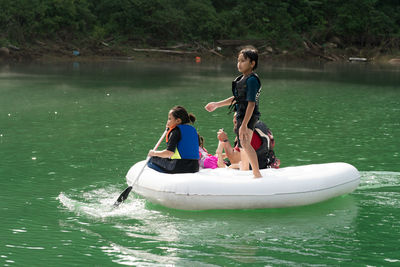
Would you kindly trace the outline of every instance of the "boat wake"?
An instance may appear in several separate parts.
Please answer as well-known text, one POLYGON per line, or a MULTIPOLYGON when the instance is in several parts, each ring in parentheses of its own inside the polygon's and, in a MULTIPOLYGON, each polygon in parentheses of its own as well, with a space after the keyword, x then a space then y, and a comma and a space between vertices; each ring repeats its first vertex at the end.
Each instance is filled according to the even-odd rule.
POLYGON ((74 192, 70 193, 61 192, 57 198, 64 207, 70 211, 79 215, 86 215, 91 217, 100 218, 116 217, 133 218, 133 216, 137 217, 139 211, 145 210, 146 203, 144 199, 139 199, 132 193, 122 206, 116 207, 112 206, 121 192, 121 187, 111 186, 110 187, 88 190, 90 191, 80 190, 78 193, 74 192))
MULTIPOLYGON (((361 172, 361 182, 359 188, 353 193, 356 197, 363 200, 362 202, 358 202, 360 206, 364 206, 369 208, 373 207, 373 210, 377 212, 378 216, 383 216, 380 212, 389 209, 397 209, 400 204, 400 199, 399 195, 400 191, 400 172, 376 171, 370 171, 366 172, 361 172)), ((372 213, 370 211, 370 216, 372 213)))
POLYGON ((387 189, 391 188, 394 190, 400 191, 400 172, 378 171, 364 171, 360 172, 360 176, 361 174, 360 184, 357 190, 360 191, 370 191, 382 189, 387 188, 387 189))

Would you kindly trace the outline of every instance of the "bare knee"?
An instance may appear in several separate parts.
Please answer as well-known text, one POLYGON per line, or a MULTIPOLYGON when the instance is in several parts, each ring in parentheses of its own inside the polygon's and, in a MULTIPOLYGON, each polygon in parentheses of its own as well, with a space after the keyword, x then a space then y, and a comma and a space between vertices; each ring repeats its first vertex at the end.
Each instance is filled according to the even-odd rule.
POLYGON ((242 141, 244 142, 241 141, 241 145, 244 150, 248 151, 250 151, 248 150, 252 148, 251 143, 246 140, 242 141))

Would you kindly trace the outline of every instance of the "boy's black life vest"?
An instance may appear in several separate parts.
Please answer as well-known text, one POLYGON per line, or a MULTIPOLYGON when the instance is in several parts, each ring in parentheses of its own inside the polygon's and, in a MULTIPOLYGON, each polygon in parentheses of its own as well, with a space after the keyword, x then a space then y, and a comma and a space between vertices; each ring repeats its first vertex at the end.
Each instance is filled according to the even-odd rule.
POLYGON ((259 121, 258 121, 255 126, 255 131, 260 137, 262 141, 262 143, 260 147, 256 150, 259 166, 260 169, 271 168, 279 168, 279 160, 276 158, 273 150, 275 145, 274 137, 273 137, 272 133, 267 126, 263 122, 259 121))
POLYGON ((257 74, 256 73, 252 73, 247 77, 243 79, 242 80, 243 75, 238 76, 232 83, 232 93, 234 97, 234 98, 229 108, 232 112, 232 109, 236 112, 238 117, 244 116, 247 108, 248 102, 246 99, 247 91, 247 79, 248 79, 253 76, 255 77, 260 85, 260 87, 257 93, 256 98, 256 104, 253 113, 254 115, 259 116, 258 104, 258 100, 261 90, 261 82, 257 74))

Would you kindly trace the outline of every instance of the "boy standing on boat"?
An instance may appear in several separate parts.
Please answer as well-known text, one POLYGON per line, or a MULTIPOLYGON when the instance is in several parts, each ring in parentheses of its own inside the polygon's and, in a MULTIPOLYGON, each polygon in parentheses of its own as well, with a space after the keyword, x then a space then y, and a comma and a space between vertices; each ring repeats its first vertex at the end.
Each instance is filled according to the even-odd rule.
POLYGON ((241 153, 241 170, 248 170, 250 164, 253 172, 254 178, 258 178, 262 177, 260 171, 256 152, 251 145, 251 140, 255 126, 260 117, 260 113, 258 109, 258 101, 261 88, 261 82, 257 75, 253 72, 256 68, 258 63, 258 54, 256 50, 248 48, 240 51, 238 55, 238 59, 237 68, 242 74, 233 81, 232 86, 232 90, 233 96, 221 101, 208 103, 205 107, 207 111, 211 112, 220 107, 231 105, 237 113, 236 117, 238 130, 239 148, 240 146, 245 153, 241 153))

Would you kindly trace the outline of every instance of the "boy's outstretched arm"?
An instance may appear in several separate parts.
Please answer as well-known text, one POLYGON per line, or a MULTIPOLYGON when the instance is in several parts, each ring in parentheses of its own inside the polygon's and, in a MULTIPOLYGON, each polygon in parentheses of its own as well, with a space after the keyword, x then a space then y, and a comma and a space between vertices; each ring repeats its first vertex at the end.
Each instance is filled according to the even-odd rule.
POLYGON ((211 102, 206 105, 205 108, 207 111, 211 112, 220 107, 227 106, 231 104, 234 98, 233 96, 230 97, 224 100, 217 102, 211 102))

